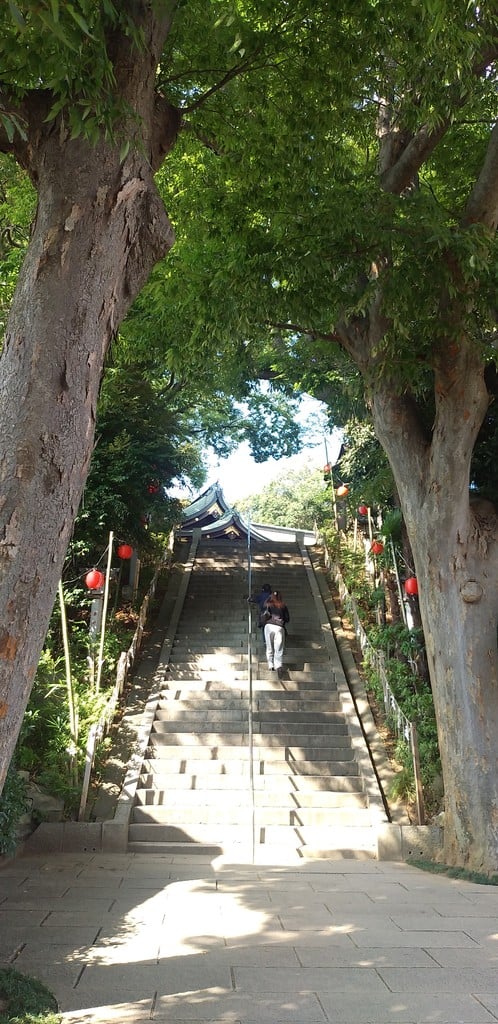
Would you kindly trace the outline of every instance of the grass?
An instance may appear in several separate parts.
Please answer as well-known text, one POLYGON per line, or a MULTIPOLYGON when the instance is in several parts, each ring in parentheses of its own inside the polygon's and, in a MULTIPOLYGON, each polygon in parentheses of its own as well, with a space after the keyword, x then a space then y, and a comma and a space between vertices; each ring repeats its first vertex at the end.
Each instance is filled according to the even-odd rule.
POLYGON ((461 868, 419 859, 410 859, 409 863, 419 869, 434 873, 447 875, 449 877, 484 885, 498 885, 498 874, 489 875, 482 873, 461 868))
POLYGON ((55 997, 40 981, 10 968, 0 968, 0 1024, 60 1024, 61 1018, 55 997))

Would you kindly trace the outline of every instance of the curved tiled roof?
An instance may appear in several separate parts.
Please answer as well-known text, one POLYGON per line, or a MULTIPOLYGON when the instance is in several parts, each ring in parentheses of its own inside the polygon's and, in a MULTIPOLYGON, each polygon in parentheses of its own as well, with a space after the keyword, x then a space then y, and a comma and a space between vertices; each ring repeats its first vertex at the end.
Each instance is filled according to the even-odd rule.
POLYGON ((209 539, 224 538, 233 540, 246 539, 248 535, 257 540, 271 540, 280 543, 290 543, 300 538, 304 544, 314 544, 316 539, 313 531, 262 524, 247 523, 237 510, 229 506, 217 481, 199 495, 183 512, 182 523, 177 532, 179 536, 191 537, 197 529, 202 536, 209 539))

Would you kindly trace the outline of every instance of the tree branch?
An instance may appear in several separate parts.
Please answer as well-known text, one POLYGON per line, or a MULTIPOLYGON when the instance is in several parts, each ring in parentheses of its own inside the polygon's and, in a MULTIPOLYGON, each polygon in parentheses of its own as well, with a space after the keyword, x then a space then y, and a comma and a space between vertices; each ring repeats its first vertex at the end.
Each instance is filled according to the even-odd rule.
POLYGON ((463 227, 478 223, 495 233, 498 223, 498 122, 496 122, 491 133, 485 158, 480 172, 466 206, 462 221, 463 227))
POLYGON ((430 131, 427 126, 423 126, 407 144, 394 164, 383 172, 380 179, 381 185, 384 191, 399 195, 412 184, 421 167, 431 154, 448 130, 451 121, 448 117, 437 130, 430 131))
POLYGON ((279 330, 289 331, 296 334, 300 334, 308 336, 313 340, 323 340, 335 342, 342 345, 341 339, 335 331, 329 332, 324 332, 298 324, 287 322, 281 322, 267 321, 266 326, 279 330))
POLYGON ((251 56, 230 68, 223 77, 210 88, 189 105, 182 108, 183 114, 188 114, 202 106, 209 98, 229 83, 230 81, 246 72, 250 68, 260 51, 255 51, 251 56))
MULTIPOLYGON (((430 129, 427 125, 423 125, 413 137, 406 144, 398 156, 390 141, 388 132, 384 133, 386 143, 394 153, 395 158, 391 166, 386 166, 381 172, 380 180, 382 188, 387 192, 399 194, 411 185, 419 171, 446 133, 452 122, 452 117, 447 116, 436 129, 430 129)), ((477 56, 472 69, 473 74, 477 77, 483 75, 486 69, 498 56, 498 46, 494 44, 486 46, 477 56)), ((452 106, 455 111, 464 105, 467 97, 459 95, 452 106)))

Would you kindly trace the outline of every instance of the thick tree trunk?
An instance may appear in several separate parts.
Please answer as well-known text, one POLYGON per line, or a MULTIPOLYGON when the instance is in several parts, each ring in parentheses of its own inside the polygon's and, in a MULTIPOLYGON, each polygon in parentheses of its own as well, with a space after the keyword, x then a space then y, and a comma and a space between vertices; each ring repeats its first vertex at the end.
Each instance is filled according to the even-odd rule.
POLYGON ((172 230, 154 184, 150 163, 140 154, 130 155, 123 164, 119 157, 119 144, 92 147, 83 140, 67 141, 54 127, 39 141, 35 171, 40 198, 34 232, 18 283, 0 363, 0 403, 2 422, 0 461, 0 792, 15 744, 45 636, 68 543, 86 479, 93 445, 97 398, 107 348, 122 319, 155 264, 172 243, 172 230))
POLYGON ((388 455, 394 473, 414 557, 438 728, 445 790, 445 862, 486 871, 496 871, 498 867, 498 594, 495 583, 498 570, 498 519, 494 507, 469 501, 469 470, 472 447, 488 401, 477 356, 463 352, 454 386, 440 392, 432 438, 424 438, 407 403, 384 390, 374 398, 373 411, 377 434, 388 455))

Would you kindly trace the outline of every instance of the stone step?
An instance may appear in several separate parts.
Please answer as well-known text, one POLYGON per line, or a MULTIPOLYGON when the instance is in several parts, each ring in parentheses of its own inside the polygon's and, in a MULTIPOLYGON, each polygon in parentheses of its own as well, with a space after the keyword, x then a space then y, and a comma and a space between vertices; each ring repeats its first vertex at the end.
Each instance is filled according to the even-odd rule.
MULTIPOLYGON (((236 710, 248 706, 249 696, 247 691, 241 691, 237 694, 233 691, 227 690, 216 692, 204 691, 197 696, 182 696, 182 690, 168 693, 162 693, 158 705, 157 718, 168 717, 180 711, 187 712, 201 710, 217 712, 221 708, 225 710, 236 710)), ((300 713, 322 713, 332 712, 338 714, 342 713, 342 703, 337 699, 323 699, 323 692, 312 699, 308 696, 305 701, 297 691, 259 691, 253 698, 253 711, 262 713, 278 711, 300 713)))
MULTIPOLYGON (((247 720, 249 709, 249 702, 247 698, 240 698, 235 702, 232 698, 228 707, 226 701, 222 707, 211 701, 187 707, 179 706, 179 702, 170 702, 168 706, 159 705, 155 718, 156 722, 170 722, 175 723, 192 721, 192 725, 204 722, 218 723, 247 720)), ((277 705, 263 704, 258 700, 253 708, 254 722, 285 723, 330 724, 345 723, 345 715, 341 710, 336 711, 328 708, 319 711, 308 706, 304 708, 296 708, 295 703, 279 701, 277 705)))
POLYGON ((309 808, 284 806, 258 805, 253 808, 249 802, 234 804, 224 801, 221 807, 219 802, 211 805, 205 802, 200 805, 171 807, 160 805, 137 806, 133 807, 131 824, 153 824, 176 827, 188 830, 191 825, 213 825, 217 828, 221 825, 249 825, 253 819, 256 827, 278 827, 285 826, 308 827, 359 826, 362 821, 366 825, 370 825, 370 812, 365 806, 350 808, 331 807, 325 808, 309 808))
MULTIPOLYGON (((230 670, 233 678, 246 678, 248 670, 247 656, 240 655, 240 657, 227 664, 224 659, 204 658, 193 661, 189 660, 185 661, 170 662, 165 673, 165 680, 190 679, 194 682, 205 678, 223 676, 230 670)), ((286 659, 284 668, 286 677, 290 676, 291 680, 308 684, 315 680, 318 687, 321 681, 333 681, 333 667, 331 663, 315 666, 306 661, 297 662, 286 659)), ((253 674, 263 671, 266 679, 271 677, 264 658, 257 660, 252 659, 253 674)))
MULTIPOLYGON (((212 734, 217 725, 224 735, 232 733, 248 733, 248 712, 247 708, 240 711, 234 710, 214 712, 193 711, 181 712, 173 716, 168 716, 163 712, 155 717, 152 729, 156 734, 195 735, 203 737, 205 733, 212 734)), ((304 734, 316 740, 321 736, 334 737, 348 734, 348 729, 343 715, 331 712, 327 722, 312 713, 297 713, 281 711, 273 713, 269 712, 254 712, 252 728, 254 733, 278 736, 285 735, 292 738, 290 731, 292 727, 299 736, 304 734)))
POLYGON ((371 847, 366 849, 330 848, 326 849, 294 844, 254 844, 249 836, 246 840, 236 842, 211 845, 207 843, 177 842, 166 843, 156 842, 128 842, 127 852, 155 856, 184 857, 190 860, 193 856, 210 860, 224 853, 226 860, 237 864, 282 865, 292 865, 299 866, 303 860, 369 860, 376 859, 376 849, 371 847))
MULTIPOLYGON (((249 694, 249 681, 247 669, 242 672, 221 671, 210 670, 193 673, 168 673, 161 684, 161 696, 167 697, 170 692, 176 693, 180 690, 186 693, 201 693, 211 691, 212 696, 217 696, 224 691, 228 696, 230 691, 249 694)), ((317 678, 314 674, 295 673, 285 667, 280 680, 276 673, 268 669, 265 664, 264 670, 252 673, 252 692, 266 690, 270 693, 300 694, 307 699, 319 696, 323 699, 329 694, 337 698, 337 689, 334 681, 329 674, 317 678)))
MULTIPOLYGON (((278 750, 293 756, 303 751, 343 748, 350 745, 350 738, 345 726, 320 726, 317 732, 303 729, 299 732, 284 726, 276 726, 274 731, 267 726, 260 726, 255 722, 252 731, 252 740, 254 748, 266 748, 267 752, 278 750)), ((232 745, 234 749, 247 748, 249 744, 249 730, 243 731, 236 722, 232 729, 229 722, 217 732, 199 730, 191 732, 174 728, 174 722, 154 722, 149 743, 154 746, 170 746, 176 744, 182 748, 204 745, 209 749, 232 745)))
POLYGON ((272 771, 272 766, 260 761, 251 781, 250 765, 246 762, 233 763, 228 771, 225 764, 215 761, 199 762, 194 772, 189 771, 180 773, 174 762, 161 761, 161 771, 154 771, 154 760, 144 762, 139 784, 141 791, 177 792, 185 790, 229 790, 246 789, 250 784, 255 791, 268 789, 277 794, 281 791, 312 796, 317 793, 334 797, 342 793, 363 794, 363 785, 359 775, 335 775, 322 777, 316 775, 298 774, 281 771, 272 771), (258 769, 263 768, 263 773, 258 769))
MULTIPOLYGON (((348 761, 355 758, 349 736, 335 736, 333 745, 328 737, 318 736, 315 743, 309 736, 274 737, 264 734, 253 733, 251 753, 254 761, 266 760, 270 763, 285 762, 292 767, 296 761, 315 760, 329 763, 337 761, 348 761), (337 757, 329 756, 333 753, 337 753, 337 757)), ((219 734, 204 734, 204 740, 210 740, 200 745, 197 736, 188 735, 176 736, 169 734, 150 733, 146 756, 155 760, 177 758, 185 763, 193 759, 201 761, 221 760, 228 764, 234 760, 249 760, 248 734, 233 734, 230 738, 230 743, 226 743, 224 737, 219 734)))
POLYGON ((234 723, 241 729, 241 722, 247 723, 249 711, 247 699, 240 699, 237 707, 227 707, 225 703, 222 708, 210 708, 206 707, 188 708, 183 710, 172 705, 170 709, 159 708, 155 714, 154 726, 157 731, 166 730, 170 725, 172 730, 180 726, 190 726, 190 732, 202 731, 203 726, 207 724, 211 727, 218 725, 229 726, 234 723))
MULTIPOLYGON (((204 663, 208 658, 233 662, 240 658, 247 656, 247 643, 241 639, 240 643, 227 647, 220 647, 201 641, 193 640, 182 642, 174 641, 170 659, 173 664, 179 661, 192 661, 197 656, 201 656, 204 663)), ((324 647, 318 644, 296 641, 292 638, 288 638, 285 645, 285 659, 291 661, 305 657, 306 661, 314 665, 328 663, 330 659, 324 647)), ((261 659, 264 651, 263 644, 258 645, 261 659)), ((257 653, 258 647, 252 652, 257 653)))
POLYGON ((248 777, 230 777, 225 775, 211 776, 212 786, 158 789, 144 786, 138 789, 136 795, 136 805, 141 806, 165 807, 174 810, 185 806, 214 805, 219 806, 220 796, 224 803, 230 793, 237 804, 246 797, 249 801, 253 796, 257 806, 299 808, 313 809, 364 808, 366 799, 364 793, 334 791, 315 789, 297 790, 289 780, 282 779, 280 786, 275 786, 275 779, 259 778, 265 785, 250 787, 248 777), (234 781, 239 786, 233 786, 234 781))
MULTIPOLYGON (((271 777, 276 775, 317 777, 323 779, 330 777, 359 776, 358 766, 351 747, 340 748, 340 758, 308 758, 301 756, 291 758, 281 748, 277 751, 260 750, 256 747, 254 751, 253 773, 271 777)), ((215 757, 211 758, 208 752, 202 753, 190 748, 188 756, 183 756, 177 747, 160 747, 149 746, 144 762, 156 776, 170 775, 172 771, 177 771, 179 775, 197 775, 204 773, 236 774, 249 769, 249 758, 241 751, 239 755, 233 747, 227 756, 215 750, 215 757)))
MULTIPOLYGON (((376 846, 376 834, 374 829, 366 825, 331 826, 274 825, 276 826, 260 826, 255 829, 254 836, 256 845, 299 847, 307 846, 315 850, 365 850, 374 853, 376 846)), ((129 827, 129 843, 205 843, 223 848, 234 844, 247 842, 252 833, 251 822, 247 826, 248 837, 243 837, 241 826, 221 823, 211 825, 199 824, 187 825, 186 829, 179 825, 173 825, 134 823, 129 827)))
POLYGON ((324 630, 316 615, 313 595, 297 545, 276 549, 270 544, 255 545, 253 566, 258 586, 268 578, 281 590, 291 610, 281 679, 267 667, 262 631, 255 626, 256 608, 247 608, 247 574, 243 546, 201 542, 161 688, 157 711, 141 771, 129 837, 129 851, 148 852, 238 851, 242 858, 252 845, 261 859, 273 857, 314 857, 320 849, 335 855, 371 856, 375 846, 363 784, 335 679, 343 679, 340 658, 328 647, 329 630, 324 630))
MULTIPOLYGON (((129 841, 127 847, 127 853, 134 853, 156 855, 183 856, 190 857, 194 855, 204 858, 214 858, 223 853, 224 849, 220 844, 211 845, 207 843, 183 842, 159 842, 149 841, 145 842, 139 841, 129 841)), ((244 857, 250 861, 250 850, 244 857)))

